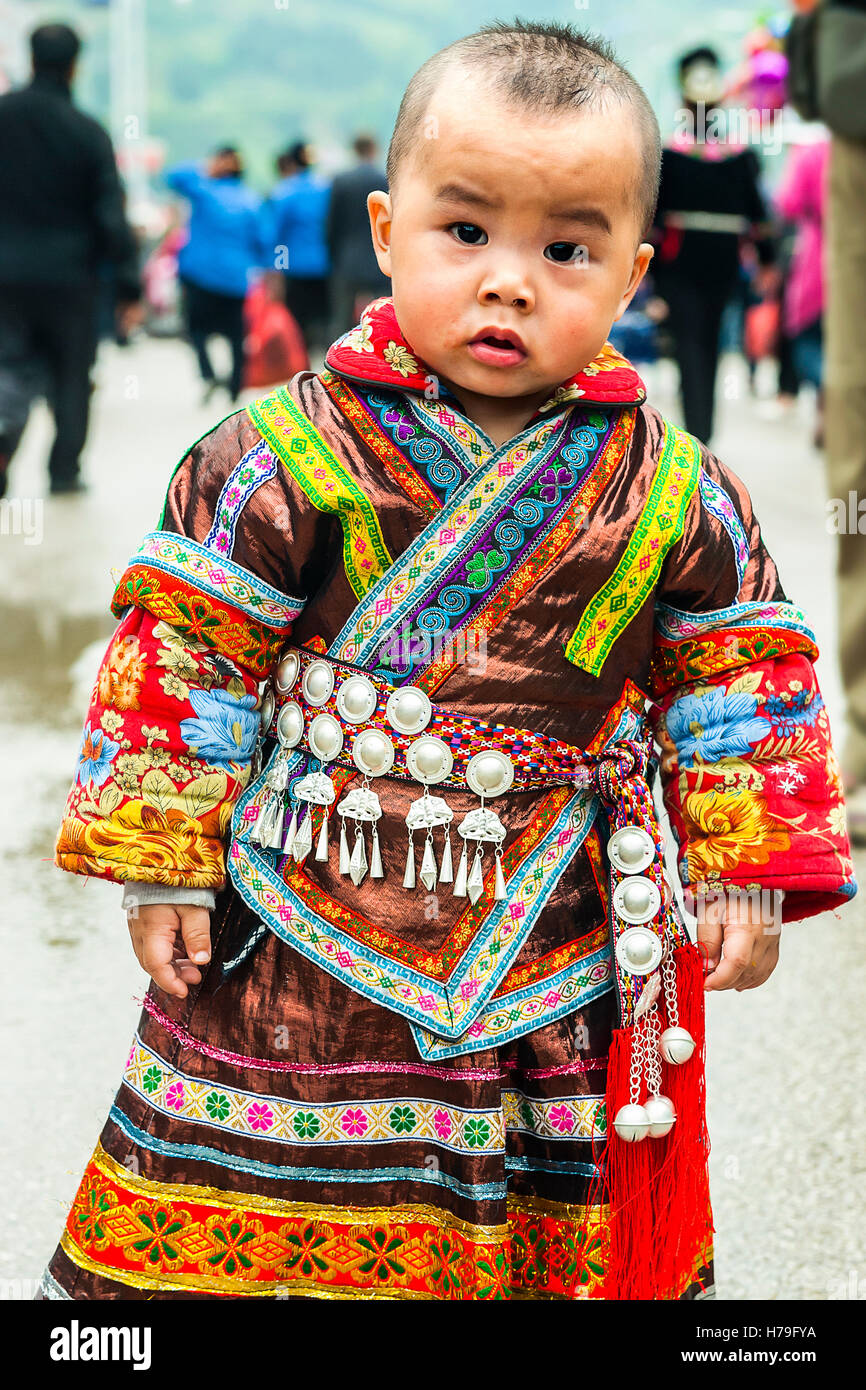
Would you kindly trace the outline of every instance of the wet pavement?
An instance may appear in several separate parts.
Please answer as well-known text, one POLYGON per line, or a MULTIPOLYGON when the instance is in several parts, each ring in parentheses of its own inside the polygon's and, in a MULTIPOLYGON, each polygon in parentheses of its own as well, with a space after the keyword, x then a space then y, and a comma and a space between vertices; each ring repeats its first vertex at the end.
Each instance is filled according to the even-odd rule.
MULTIPOLYGON (((42 407, 35 412, 15 465, 10 492, 22 505, 0 536, 0 580, 4 597, 0 639, 0 737, 4 754, 0 825, 0 927, 5 960, 0 999, 4 1123, 0 1148, 4 1201, 0 1231, 0 1297, 28 1296, 56 1242, 71 1199, 115 1093, 146 984, 131 951, 116 886, 64 874, 52 865, 53 840, 74 768, 89 690, 113 620, 107 611, 114 578, 147 530, 156 527, 170 471, 191 443, 232 409, 221 396, 203 408, 191 356, 180 343, 142 340, 126 351, 104 344, 97 366, 99 386, 85 460, 91 491, 78 497, 42 497, 50 424, 42 407)), ((709 1099, 719 1296, 728 1300, 866 1298, 866 1242, 864 1238, 861 989, 865 889, 847 910, 784 927, 780 969, 762 989, 712 997, 709 1008, 709 1099)), ((808 401, 780 417, 772 404, 747 397, 740 363, 729 358, 722 374, 716 451, 746 481, 788 595, 808 610, 822 650, 818 671, 837 742, 841 746, 841 696, 834 656, 832 538, 826 530, 822 462, 811 446, 808 401)), ((647 374, 651 399, 676 419, 672 371, 664 363, 647 374)))

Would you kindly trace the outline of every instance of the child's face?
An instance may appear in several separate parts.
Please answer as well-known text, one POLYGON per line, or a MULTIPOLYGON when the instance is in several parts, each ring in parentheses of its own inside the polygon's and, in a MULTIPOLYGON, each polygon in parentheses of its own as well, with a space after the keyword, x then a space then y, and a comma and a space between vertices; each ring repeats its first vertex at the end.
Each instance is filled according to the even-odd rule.
POLYGON ((401 167, 394 194, 372 193, 367 203, 380 268, 391 277, 395 313, 407 341, 441 379, 476 395, 491 397, 540 397, 584 367, 599 352, 614 321, 624 312, 652 257, 652 247, 639 241, 636 189, 641 151, 635 119, 627 108, 545 117, 515 108, 458 72, 447 73, 431 101, 413 151, 401 167), (497 347, 478 340, 495 328, 519 337, 519 347, 497 347))

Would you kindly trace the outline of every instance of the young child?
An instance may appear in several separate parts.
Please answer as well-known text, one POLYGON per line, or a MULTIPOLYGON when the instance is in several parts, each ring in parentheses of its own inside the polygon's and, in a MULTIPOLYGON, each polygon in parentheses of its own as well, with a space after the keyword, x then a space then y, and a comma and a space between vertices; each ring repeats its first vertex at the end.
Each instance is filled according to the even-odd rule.
POLYGON ((803 613, 786 598, 740 478, 646 403, 640 377, 605 341, 646 272, 659 164, 659 130, 645 95, 603 44, 562 25, 492 24, 431 57, 408 84, 388 156, 389 191, 369 195, 376 258, 394 288, 330 349, 322 373, 306 373, 223 421, 190 448, 171 479, 162 517, 123 573, 112 604, 119 623, 99 673, 56 855, 61 868, 122 883, 134 951, 153 980, 120 1089, 43 1282, 45 1298, 239 1297, 441 1299, 703 1298, 713 1283, 701 1074, 704 990, 756 987, 776 966, 780 925, 843 904, 855 891, 838 771, 813 666, 818 651, 803 613), (662 870, 662 842, 648 782, 659 766, 680 872, 698 910, 701 962, 662 870))

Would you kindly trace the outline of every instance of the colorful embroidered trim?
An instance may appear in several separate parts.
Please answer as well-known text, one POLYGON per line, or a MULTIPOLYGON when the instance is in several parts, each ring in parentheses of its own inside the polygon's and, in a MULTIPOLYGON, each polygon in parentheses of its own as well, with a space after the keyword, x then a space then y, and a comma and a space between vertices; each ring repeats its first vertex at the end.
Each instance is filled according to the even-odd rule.
POLYGON ((625 550, 614 572, 588 604, 575 631, 565 648, 566 658, 591 675, 599 674, 614 642, 643 605, 655 586, 666 553, 681 536, 688 507, 698 483, 701 462, 700 447, 692 436, 665 422, 665 440, 648 495, 625 550))
POLYGON ((603 1097, 586 1095, 543 1099, 531 1098, 516 1090, 502 1091, 501 1108, 483 1107, 466 1108, 412 1096, 389 1097, 377 1100, 367 1098, 330 1103, 297 1102, 214 1083, 184 1073, 142 1043, 137 1035, 124 1075, 124 1083, 153 1109, 186 1122, 199 1123, 223 1132, 307 1147, 421 1141, 458 1153, 504 1153, 505 1130, 526 1131, 548 1139, 596 1139, 604 1136, 603 1097))
POLYGON ((276 452, 301 490, 319 511, 338 516, 343 530, 343 556, 346 575, 357 598, 362 599, 369 589, 392 564, 374 508, 356 479, 332 452, 316 429, 294 402, 287 388, 282 387, 270 395, 250 404, 247 408, 250 419, 276 452))
POLYGON ((236 528, 243 510, 249 500, 260 487, 276 475, 279 467, 277 459, 268 447, 265 440, 260 440, 243 457, 226 481, 216 505, 214 522, 203 543, 205 548, 213 550, 224 557, 230 556, 234 546, 236 528))
POLYGON ((386 1185, 401 1182, 429 1184, 473 1201, 498 1200, 504 1196, 504 1183, 499 1181, 474 1183, 461 1180, 442 1168, 433 1168, 424 1161, 397 1166, 373 1167, 367 1164, 359 1168, 325 1167, 275 1163, 226 1152, 223 1148, 164 1140, 134 1124, 116 1104, 109 1112, 109 1118, 134 1145, 162 1156, 181 1160, 183 1164, 206 1163, 255 1176, 269 1182, 313 1183, 320 1187, 324 1184, 386 1185))
POLYGON ((276 629, 288 629, 305 606, 305 600, 285 595, 250 571, 228 559, 215 557, 205 546, 187 537, 172 532, 158 531, 147 535, 129 562, 127 571, 133 567, 157 570, 181 580, 203 593, 227 602, 246 616, 276 629))
MULTIPOLYGON (((363 399, 358 395, 341 379, 326 369, 320 375, 320 380, 341 411, 354 427, 366 445, 371 448, 386 471, 398 484, 410 500, 418 506, 429 521, 440 512, 441 501, 407 461, 403 453, 382 429, 379 421, 372 416, 363 399)), ((381 420, 383 424, 391 425, 391 416, 396 414, 399 422, 395 427, 398 439, 403 422, 404 397, 396 393, 387 397, 375 397, 376 404, 382 407, 381 420)))
POLYGON ((753 663, 799 652, 814 661, 819 654, 814 634, 801 608, 787 602, 766 601, 731 605, 726 608, 702 613, 688 613, 663 604, 656 605, 656 637, 650 679, 651 691, 656 698, 686 682, 719 675, 753 663))
POLYGON ((421 1055, 436 1060, 464 1055, 482 1048, 500 1046, 582 1008, 611 989, 613 972, 610 946, 605 946, 582 960, 578 966, 571 965, 557 973, 546 976, 542 981, 511 992, 501 1001, 495 997, 491 1005, 470 1024, 463 1037, 452 1043, 445 1042, 413 1024, 413 1034, 421 1055))
POLYGON ((749 602, 732 604, 724 608, 699 612, 687 612, 663 603, 656 604, 656 622, 662 635, 672 640, 699 635, 705 631, 721 627, 769 626, 805 635, 814 643, 815 635, 802 608, 786 600, 755 600, 749 602))
POLYGON ((198 1186, 162 1183, 131 1173, 98 1146, 83 1176, 60 1244, 76 1266, 134 1288, 168 1292, 179 1290, 213 1296, 305 1296, 348 1299, 501 1300, 527 1289, 535 1297, 600 1297, 608 1240, 608 1210, 514 1197, 502 1206, 508 1224, 483 1226, 460 1221, 446 1211, 421 1204, 400 1204, 387 1207, 346 1207, 288 1201, 198 1186))
MULTIPOLYGON (((495 631, 517 604, 551 567, 586 525, 589 512, 599 499, 628 447, 635 426, 635 411, 625 411, 620 414, 595 466, 585 477, 562 517, 525 558, 500 580, 469 621, 459 624, 467 651, 471 651, 473 636, 495 631)), ((413 680, 431 695, 456 668, 458 663, 445 652, 420 673, 413 680)))
MULTIPOLYGON (((388 661, 387 675, 396 678, 385 648, 411 620, 426 634, 439 634, 452 628, 457 617, 464 626, 489 589, 500 584, 510 568, 536 546, 570 504, 578 478, 589 472, 611 427, 604 417, 573 419, 553 421, 546 443, 536 449, 535 430, 526 430, 468 478, 456 492, 452 504, 419 534, 388 572, 356 608, 330 648, 331 656, 367 668, 388 661)), ((411 679, 416 657, 411 653, 407 671, 399 671, 400 679, 411 679)))
POLYGON ((129 607, 142 608, 169 624, 186 638, 200 641, 260 675, 269 674, 293 623, 304 607, 304 601, 281 594, 229 559, 219 559, 198 543, 172 533, 158 532, 147 536, 118 583, 110 605, 115 616, 122 617, 129 607))
POLYGON ((700 472, 699 489, 702 503, 706 510, 719 520, 727 532, 733 548, 737 575, 737 588, 739 592, 749 557, 749 544, 740 519, 729 495, 717 482, 709 477, 702 467, 700 472))

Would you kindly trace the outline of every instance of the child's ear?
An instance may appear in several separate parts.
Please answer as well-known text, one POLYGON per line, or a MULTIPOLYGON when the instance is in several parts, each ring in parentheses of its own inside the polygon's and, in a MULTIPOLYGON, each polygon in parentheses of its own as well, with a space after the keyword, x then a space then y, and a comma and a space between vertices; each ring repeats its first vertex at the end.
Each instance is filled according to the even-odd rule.
POLYGON ((391 253, 390 249, 392 214, 392 204, 390 195, 386 192, 377 190, 370 193, 367 199, 367 206, 370 223, 373 246, 379 267, 383 274, 390 278, 391 274, 391 253))
POLYGON ((628 284, 618 306, 614 321, 619 321, 632 299, 639 285, 644 278, 654 254, 654 249, 652 245, 642 241, 637 249, 628 284))

